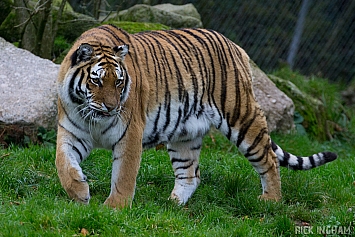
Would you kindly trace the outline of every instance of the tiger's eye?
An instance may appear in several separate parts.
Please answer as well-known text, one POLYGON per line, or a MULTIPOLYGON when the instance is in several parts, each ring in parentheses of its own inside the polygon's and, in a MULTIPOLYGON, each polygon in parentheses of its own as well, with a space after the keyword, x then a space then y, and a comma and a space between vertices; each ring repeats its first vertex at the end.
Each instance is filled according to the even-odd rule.
POLYGON ((91 78, 91 82, 94 84, 98 85, 99 83, 99 78, 91 78))
POLYGON ((120 86, 123 82, 124 81, 119 79, 118 80, 117 79, 115 83, 116 87, 120 86))

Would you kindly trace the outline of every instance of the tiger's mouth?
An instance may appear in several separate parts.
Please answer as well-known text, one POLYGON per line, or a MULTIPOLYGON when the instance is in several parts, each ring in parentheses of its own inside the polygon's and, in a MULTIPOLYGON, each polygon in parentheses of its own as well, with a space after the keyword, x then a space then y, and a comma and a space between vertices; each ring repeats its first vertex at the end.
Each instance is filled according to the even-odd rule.
POLYGON ((94 111, 93 110, 92 117, 107 117, 114 116, 110 114, 110 113, 102 111, 96 111, 98 110, 94 111))
POLYGON ((99 110, 95 108, 91 108, 91 109, 90 113, 92 118, 100 119, 101 118, 107 118, 111 117, 116 116, 120 113, 121 109, 121 106, 111 111, 107 111, 99 110))
POLYGON ((83 108, 79 108, 79 112, 84 119, 87 120, 95 119, 96 120, 105 119, 117 116, 119 116, 122 110, 122 106, 121 105, 117 106, 118 107, 114 109, 109 111, 105 108, 98 108, 89 104, 90 105, 83 105, 83 108))

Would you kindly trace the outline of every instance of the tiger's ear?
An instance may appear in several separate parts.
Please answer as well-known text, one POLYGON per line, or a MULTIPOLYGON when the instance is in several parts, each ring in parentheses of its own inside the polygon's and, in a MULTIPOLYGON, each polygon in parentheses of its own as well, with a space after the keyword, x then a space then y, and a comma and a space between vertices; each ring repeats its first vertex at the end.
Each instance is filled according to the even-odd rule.
POLYGON ((81 44, 77 50, 75 51, 71 57, 72 65, 73 66, 80 62, 87 61, 91 59, 93 55, 93 49, 91 45, 84 43, 85 44, 81 44))
POLYGON ((119 45, 121 46, 116 46, 113 48, 115 55, 121 59, 121 60, 125 60, 124 59, 127 54, 129 50, 129 45, 119 45))

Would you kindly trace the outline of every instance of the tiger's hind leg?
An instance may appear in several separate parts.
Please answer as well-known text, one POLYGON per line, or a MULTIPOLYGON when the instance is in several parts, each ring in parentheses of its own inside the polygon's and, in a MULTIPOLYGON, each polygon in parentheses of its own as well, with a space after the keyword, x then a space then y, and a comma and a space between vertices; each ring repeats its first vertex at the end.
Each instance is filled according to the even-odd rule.
POLYGON ((277 201, 281 199, 281 183, 279 166, 279 162, 276 155, 272 149, 267 127, 266 119, 262 111, 257 106, 253 112, 253 114, 233 127, 230 127, 229 131, 226 135, 232 143, 233 142, 238 147, 242 154, 246 157, 257 172, 260 175, 263 192, 260 198, 264 200, 273 200, 277 201))
POLYGON ((195 191, 198 186, 200 182, 199 157, 202 144, 202 137, 198 137, 193 140, 185 142, 177 142, 168 144, 167 147, 170 158, 174 172, 175 176, 175 185, 170 197, 171 199, 175 200, 180 204, 185 204, 195 191))

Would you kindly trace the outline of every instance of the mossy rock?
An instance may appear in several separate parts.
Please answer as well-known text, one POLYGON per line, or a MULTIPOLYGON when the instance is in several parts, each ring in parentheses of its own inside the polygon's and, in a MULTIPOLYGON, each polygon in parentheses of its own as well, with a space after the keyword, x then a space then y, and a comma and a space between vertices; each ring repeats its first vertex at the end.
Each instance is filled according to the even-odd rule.
POLYGON ((165 4, 153 6, 142 4, 137 4, 130 8, 119 12, 117 15, 112 15, 113 19, 122 21, 141 22, 160 23, 168 26, 174 28, 200 28, 203 26, 201 21, 200 16, 197 11, 193 4, 179 5, 165 4))
POLYGON ((327 140, 327 129, 326 127, 327 115, 325 111, 324 105, 321 101, 302 91, 294 84, 292 82, 273 75, 268 75, 270 79, 274 82, 276 86, 292 99, 295 105, 296 110, 303 118, 302 125, 306 130, 308 134, 321 140, 327 140))
POLYGON ((116 26, 128 32, 128 33, 132 34, 145 31, 160 30, 167 30, 171 28, 162 24, 156 23, 135 22, 119 21, 109 20, 111 21, 104 22, 104 24, 111 24, 116 26))
MULTIPOLYGON (((74 42, 81 34, 87 30, 95 27, 100 25, 100 24, 95 18, 82 14, 74 12, 71 8, 68 8, 63 11, 61 20, 58 26, 57 36, 61 36, 65 38, 68 42, 74 42)), ((53 18, 54 22, 57 18, 58 12, 58 7, 54 7, 53 10, 53 18)))

